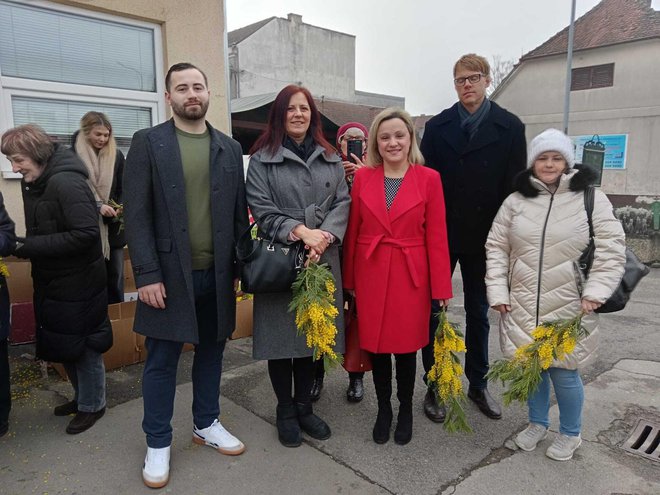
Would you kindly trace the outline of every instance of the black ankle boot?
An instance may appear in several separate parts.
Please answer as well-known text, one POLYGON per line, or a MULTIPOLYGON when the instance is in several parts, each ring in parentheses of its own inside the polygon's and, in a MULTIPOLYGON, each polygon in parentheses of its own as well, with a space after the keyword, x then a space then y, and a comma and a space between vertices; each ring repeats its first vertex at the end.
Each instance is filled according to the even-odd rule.
POLYGON ((395 443, 402 445, 409 443, 412 437, 413 420, 412 411, 412 407, 401 404, 399 410, 397 420, 397 424, 395 429, 394 438, 395 443))
POLYGON ((292 404, 286 405, 278 405, 276 411, 277 413, 276 424, 278 431, 278 436, 280 443, 286 447, 297 447, 301 445, 302 439, 301 428, 298 421, 298 417, 296 407, 292 404))
POLYGON ((310 436, 318 440, 327 440, 331 435, 331 431, 329 426, 320 418, 313 413, 313 409, 311 403, 296 403, 296 407, 298 415, 298 421, 302 430, 310 436))
POLYGON ((373 428, 372 435, 374 442, 378 444, 383 444, 389 441, 393 414, 391 404, 389 403, 379 404, 377 417, 373 428))
POLYGON ((350 378, 348 388, 346 394, 347 400, 350 402, 360 402, 363 398, 364 393, 363 380, 362 378, 350 378))

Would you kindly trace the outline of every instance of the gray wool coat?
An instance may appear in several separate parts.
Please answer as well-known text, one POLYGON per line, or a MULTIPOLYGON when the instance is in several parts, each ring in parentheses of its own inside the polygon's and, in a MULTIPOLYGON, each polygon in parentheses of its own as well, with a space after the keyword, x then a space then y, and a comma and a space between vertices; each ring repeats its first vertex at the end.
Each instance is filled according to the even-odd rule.
MULTIPOLYGON (((260 150, 251 157, 246 180, 246 193, 251 212, 263 236, 275 239, 282 243, 290 244, 289 234, 294 227, 301 223, 312 229, 318 228, 333 234, 336 240, 323 254, 320 262, 329 264, 336 281, 336 305, 340 313, 335 321, 338 329, 335 351, 344 353, 344 332, 342 287, 339 247, 345 232, 349 215, 350 199, 340 158, 333 154, 329 157, 322 146, 318 146, 306 162, 282 146, 273 154, 260 150), (284 215, 285 219, 276 233, 274 230, 284 215)), ((312 350, 307 347, 305 337, 297 335, 293 313, 287 311, 293 294, 289 291, 284 293, 255 294, 254 301, 253 354, 254 359, 277 359, 307 357, 312 355, 312 350)))
MULTIPOLYGON (((134 136, 127 158, 123 185, 125 230, 137 288, 159 282, 164 283, 167 296, 165 309, 156 309, 138 301, 133 330, 143 335, 160 339, 197 344, 199 340, 193 289, 191 250, 188 229, 188 215, 185 194, 185 186, 180 153, 173 120, 138 132, 134 136)), ((209 191, 211 202, 218 325, 218 341, 226 339, 235 329, 235 298, 232 284, 237 275, 235 252, 236 240, 248 226, 241 148, 237 142, 207 124, 211 138, 209 191)))

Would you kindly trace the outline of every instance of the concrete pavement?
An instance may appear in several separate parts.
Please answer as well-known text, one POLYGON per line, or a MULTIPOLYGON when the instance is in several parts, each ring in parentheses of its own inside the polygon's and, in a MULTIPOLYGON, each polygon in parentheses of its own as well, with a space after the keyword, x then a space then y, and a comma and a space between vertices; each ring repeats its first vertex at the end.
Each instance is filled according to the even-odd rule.
MULTIPOLYGON (((161 493, 194 494, 259 494, 286 493, 309 494, 528 494, 660 494, 660 459, 656 462, 626 452, 619 448, 640 418, 660 423, 660 282, 660 270, 653 270, 624 312, 602 317, 603 335, 600 359, 586 373, 583 444, 571 462, 559 463, 545 457, 544 451, 557 429, 557 409, 552 407, 553 432, 534 453, 509 450, 510 438, 526 424, 526 409, 517 405, 505 408, 503 420, 488 420, 469 402, 466 414, 476 433, 450 435, 424 417, 421 407, 424 391, 421 380, 417 380, 413 441, 404 447, 392 443, 376 446, 370 436, 377 409, 372 382, 367 374, 365 399, 357 405, 345 402, 346 374, 340 370, 330 374, 316 410, 333 428, 332 438, 322 442, 307 438, 299 449, 286 449, 279 444, 274 424, 275 403, 264 363, 251 361, 250 339, 229 342, 222 387, 221 422, 247 445, 245 454, 233 458, 191 443, 191 386, 186 379, 191 356, 182 357, 182 375, 175 406, 171 483, 161 493)), ((14 388, 20 396, 14 403, 9 434, 0 440, 0 494, 101 494, 156 493, 142 485, 140 471, 145 449, 140 423, 142 411, 138 366, 108 374, 110 407, 94 428, 75 437, 63 433, 69 418, 55 418, 50 410, 71 395, 70 386, 52 374, 45 380, 36 375, 14 388)), ((492 358, 498 358, 496 330, 491 335, 492 358)), ((451 320, 461 321, 461 307, 455 303, 451 320)), ((495 383, 490 387, 496 398, 502 391, 495 383)), ((12 362, 15 371, 20 357, 12 362)))

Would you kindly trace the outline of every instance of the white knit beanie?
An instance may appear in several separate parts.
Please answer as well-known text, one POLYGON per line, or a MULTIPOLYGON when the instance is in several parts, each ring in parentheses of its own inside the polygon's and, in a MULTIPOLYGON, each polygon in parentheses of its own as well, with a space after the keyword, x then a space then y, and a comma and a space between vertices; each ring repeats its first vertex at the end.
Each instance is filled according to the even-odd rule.
POLYGON ((560 152, 566 161, 569 168, 573 168, 575 161, 573 144, 570 138, 562 132, 554 128, 550 128, 537 135, 531 142, 528 149, 528 167, 532 167, 538 156, 546 152, 551 151, 560 152))

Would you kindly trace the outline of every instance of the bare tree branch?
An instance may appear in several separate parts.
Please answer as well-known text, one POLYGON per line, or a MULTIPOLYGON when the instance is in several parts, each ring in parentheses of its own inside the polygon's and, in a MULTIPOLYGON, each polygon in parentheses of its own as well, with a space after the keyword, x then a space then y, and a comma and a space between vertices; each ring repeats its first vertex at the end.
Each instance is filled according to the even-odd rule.
POLYGON ((493 55, 491 58, 491 83, 488 89, 488 95, 491 95, 494 91, 511 71, 515 64, 515 60, 504 60, 501 55, 493 55))

